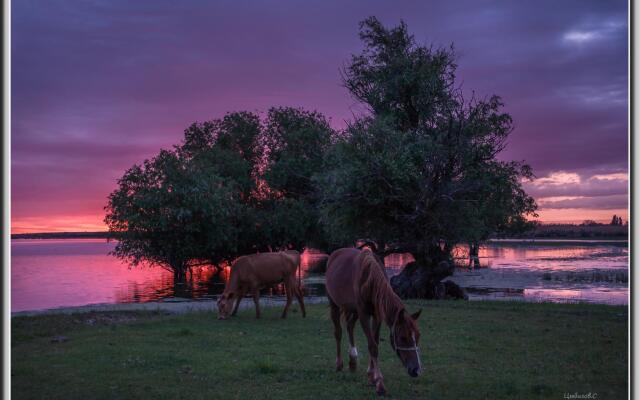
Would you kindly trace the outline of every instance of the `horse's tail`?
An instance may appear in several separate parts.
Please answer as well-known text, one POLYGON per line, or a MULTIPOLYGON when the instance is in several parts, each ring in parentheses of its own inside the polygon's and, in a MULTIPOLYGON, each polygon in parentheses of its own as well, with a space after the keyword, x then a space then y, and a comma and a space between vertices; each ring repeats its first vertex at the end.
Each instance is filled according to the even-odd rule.
POLYGON ((302 276, 301 267, 301 257, 299 252, 294 250, 287 250, 282 253, 285 257, 293 262, 294 266, 294 271, 298 276, 298 284, 300 288, 301 286, 301 274, 302 276))
POLYGON ((288 251, 283 251, 282 253, 285 257, 291 261, 292 261, 296 268, 298 268, 300 264, 300 256, 299 252, 292 250, 286 250, 288 251))

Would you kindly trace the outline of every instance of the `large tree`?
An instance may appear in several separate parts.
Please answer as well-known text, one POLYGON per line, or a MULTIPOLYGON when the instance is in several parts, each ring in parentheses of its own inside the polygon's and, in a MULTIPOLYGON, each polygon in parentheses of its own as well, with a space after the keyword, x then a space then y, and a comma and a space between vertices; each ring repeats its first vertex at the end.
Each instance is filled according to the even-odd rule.
POLYGON ((113 237, 118 240, 113 254, 135 265, 143 263, 161 266, 175 272, 177 278, 182 279, 193 261, 205 259, 216 260, 220 258, 215 249, 236 248, 241 234, 241 224, 245 219, 246 211, 240 199, 240 191, 236 182, 217 173, 214 168, 204 168, 196 163, 186 162, 174 151, 163 150, 155 157, 129 169, 118 182, 118 189, 110 194, 105 221, 113 237))
POLYGON ((113 253, 135 265, 144 263, 162 266, 175 272, 177 278, 182 279, 191 266, 197 263, 216 263, 252 252, 292 246, 302 248, 310 241, 318 241, 317 193, 311 178, 322 166, 323 158, 333 132, 322 115, 293 108, 272 108, 263 120, 255 113, 243 112, 230 113, 220 119, 193 124, 185 130, 183 142, 170 150, 163 150, 156 156, 130 168, 118 181, 118 188, 109 196, 105 220, 112 235, 118 242, 113 253))
POLYGON ((366 46, 363 52, 353 56, 343 73, 344 85, 354 97, 368 108, 369 112, 352 122, 343 139, 336 144, 326 158, 325 173, 317 179, 323 192, 322 207, 323 221, 334 244, 345 244, 357 237, 371 239, 378 243, 380 252, 411 252, 421 266, 433 266, 449 258, 453 245, 486 239, 491 233, 521 224, 528 215, 535 215, 535 201, 522 190, 521 181, 532 177, 531 170, 525 163, 500 161, 496 156, 503 150, 512 127, 511 117, 502 110, 503 105, 499 97, 465 99, 455 80, 456 66, 453 48, 435 48, 418 45, 404 23, 389 30, 372 16, 361 23, 360 37, 366 46))

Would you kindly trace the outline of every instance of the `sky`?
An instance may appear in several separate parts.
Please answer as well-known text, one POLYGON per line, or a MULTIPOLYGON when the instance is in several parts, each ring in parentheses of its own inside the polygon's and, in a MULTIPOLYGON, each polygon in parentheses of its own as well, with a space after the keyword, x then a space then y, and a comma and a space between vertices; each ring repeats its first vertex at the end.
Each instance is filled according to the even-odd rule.
POLYGON ((184 129, 193 122, 222 117, 226 112, 244 110, 263 112, 273 106, 294 106, 319 111, 328 117, 334 127, 341 128, 363 110, 340 84, 340 68, 363 47, 358 38, 358 22, 373 14, 389 27, 404 20, 419 43, 456 48, 458 66, 457 80, 464 90, 479 97, 500 95, 516 126, 500 159, 525 161, 532 166, 537 180, 525 183, 526 190, 537 199, 542 222, 610 221, 613 214, 628 216, 628 102, 627 1, 427 1, 245 1, 22 1, 12 3, 11 95, 12 233, 105 230, 103 206, 126 169, 181 141, 184 129))

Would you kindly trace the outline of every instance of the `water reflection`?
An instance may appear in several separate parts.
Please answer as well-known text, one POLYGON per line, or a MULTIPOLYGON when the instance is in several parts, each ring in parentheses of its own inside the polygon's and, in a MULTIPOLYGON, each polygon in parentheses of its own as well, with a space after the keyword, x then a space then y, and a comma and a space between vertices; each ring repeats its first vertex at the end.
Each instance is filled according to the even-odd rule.
MULTIPOLYGON (((19 311, 91 304, 142 302, 185 298, 200 300, 213 298, 222 292, 230 275, 230 267, 215 268, 211 266, 195 267, 185 282, 175 283, 171 272, 161 268, 139 267, 132 268, 127 264, 108 254, 116 245, 101 239, 70 239, 66 240, 12 240, 12 311, 19 311)), ((312 251, 303 253, 301 258, 302 272, 300 279, 306 295, 324 295, 324 280, 308 272, 318 263, 326 260, 327 255, 312 251)), ((263 290, 263 295, 270 296, 284 295, 283 284, 263 290)))
MULTIPOLYGON (((230 268, 196 267, 185 283, 175 284, 172 273, 160 268, 130 267, 114 257, 106 254, 116 245, 101 239, 69 239, 65 240, 12 240, 12 292, 12 311, 30 310, 101 303, 120 303, 188 299, 211 299, 222 292, 230 274, 230 268)), ((485 246, 480 249, 481 262, 491 267, 473 271, 459 269, 452 279, 468 289, 471 298, 522 298, 536 300, 569 301, 590 301, 626 304, 628 291, 628 247, 611 245, 527 245, 508 243, 485 246)), ((326 261, 328 255, 315 251, 306 251, 301 258, 302 273, 299 277, 306 295, 315 296, 324 295, 324 275, 315 273, 326 261)), ((393 275, 414 258, 408 254, 393 254, 384 259, 388 273, 393 275)), ((282 285, 263 290, 264 296, 278 296, 284 294, 282 285)), ((465 257, 463 247, 456 251, 457 257, 465 257)))
MULTIPOLYGON (((521 299, 535 301, 577 302, 581 301, 614 304, 628 304, 628 248, 626 243, 586 241, 582 243, 574 241, 560 242, 542 242, 536 243, 511 242, 491 243, 480 248, 479 254, 482 266, 489 267, 473 270, 460 267, 450 279, 466 289, 472 299, 521 299)), ((466 248, 462 247, 458 251, 459 259, 464 260, 466 248)))

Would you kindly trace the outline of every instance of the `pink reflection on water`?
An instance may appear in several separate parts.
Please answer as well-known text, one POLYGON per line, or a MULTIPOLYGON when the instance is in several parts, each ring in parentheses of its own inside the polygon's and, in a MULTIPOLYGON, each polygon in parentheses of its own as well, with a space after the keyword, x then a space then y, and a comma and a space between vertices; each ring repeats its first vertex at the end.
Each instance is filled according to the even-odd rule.
MULTIPOLYGON (((143 302, 156 300, 175 295, 176 286, 171 272, 161 268, 139 267, 129 268, 129 265, 114 257, 107 254, 116 244, 102 239, 76 239, 72 240, 12 240, 11 311, 32 310, 59 307, 103 303, 143 302)), ((198 288, 210 280, 215 271, 207 267, 194 268, 192 287, 198 288)), ((192 293, 194 297, 205 294, 201 291, 192 293)))
MULTIPOLYGON (((107 253, 116 245, 101 239, 66 239, 62 240, 12 240, 11 290, 12 311, 30 310, 101 303, 146 302, 172 297, 210 298, 222 292, 230 274, 230 266, 223 267, 219 273, 213 267, 195 267, 191 280, 183 284, 174 284, 172 273, 161 268, 130 267, 125 263, 107 253)), ((478 290, 517 290, 524 298, 535 299, 580 301, 584 300, 607 303, 625 304, 629 286, 624 279, 628 270, 628 248, 608 245, 590 246, 571 245, 555 246, 546 244, 524 245, 513 244, 503 245, 490 244, 481 248, 480 255, 482 263, 492 268, 464 272, 458 270, 453 278, 468 287, 478 290)), ((317 265, 326 262, 328 255, 314 250, 304 251, 301 257, 302 283, 307 294, 324 295, 324 275, 310 273, 317 265)), ((385 264, 391 274, 399 272, 402 267, 414 259, 410 254, 394 254, 385 258, 385 264)), ((264 294, 282 294, 282 287, 277 287, 264 294)))
POLYGON ((524 297, 531 300, 561 302, 591 302, 609 304, 617 304, 619 305, 628 304, 628 288, 609 288, 593 287, 591 288, 569 289, 556 289, 542 288, 524 289, 524 297))
MULTIPOLYGON (((162 268, 140 266, 130 268, 129 264, 107 254, 115 248, 115 243, 100 239, 76 239, 48 240, 12 240, 11 306, 12 312, 103 303, 121 303, 154 301, 172 297, 204 298, 214 296, 222 292, 230 276, 231 269, 229 264, 222 265, 219 271, 211 266, 194 267, 192 275, 188 277, 187 282, 175 284, 173 273, 162 268)), ((316 263, 327 258, 326 254, 312 250, 303 252, 301 259, 303 273, 316 263)), ((265 291, 269 294, 280 294, 285 293, 281 284, 274 288, 265 291)))
POLYGON ((414 258, 410 253, 394 253, 396 254, 391 254, 385 257, 384 262, 386 268, 395 270, 399 270, 407 264, 416 260, 414 258))
MULTIPOLYGON (((628 264, 628 248, 623 246, 607 245, 578 245, 574 244, 558 245, 532 244, 520 245, 516 244, 506 245, 490 245, 481 246, 479 253, 481 264, 493 268, 520 268, 544 270, 560 270, 569 271, 590 268, 609 269, 626 268, 628 264)), ((466 256, 466 247, 456 254, 466 256)))

